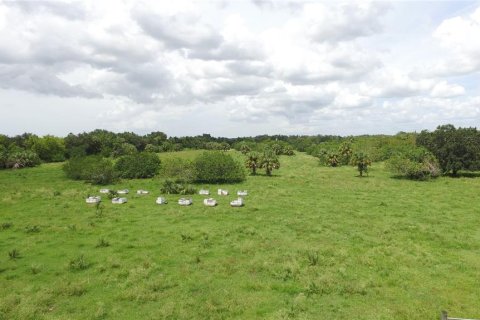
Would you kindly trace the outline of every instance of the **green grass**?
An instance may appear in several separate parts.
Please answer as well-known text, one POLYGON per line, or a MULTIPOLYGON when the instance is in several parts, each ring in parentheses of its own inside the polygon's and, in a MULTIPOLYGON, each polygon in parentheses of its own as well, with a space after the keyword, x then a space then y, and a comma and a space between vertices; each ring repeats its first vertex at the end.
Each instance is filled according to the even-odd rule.
MULTIPOLYGON (((302 153, 292 157, 281 157, 282 168, 271 177, 257 176, 237 185, 205 185, 214 193, 219 187, 231 190, 247 189, 246 207, 233 209, 227 205, 235 196, 221 197, 213 195, 220 202, 216 208, 202 206, 202 196, 193 195, 194 203, 190 208, 176 205, 177 196, 166 196, 170 204, 163 206, 154 205, 162 181, 158 179, 128 180, 110 187, 117 189, 130 188, 129 203, 115 206, 105 198, 101 214, 83 201, 88 194, 97 194, 99 187, 65 179, 60 164, 47 164, 36 168, 0 171, 0 319, 281 319, 286 318, 309 319, 437 319, 442 308, 452 316, 480 318, 478 304, 480 297, 480 239, 478 178, 441 178, 433 181, 419 182, 391 178, 381 164, 374 165, 368 178, 359 178, 353 167, 328 168, 319 167, 315 159, 302 153), (151 194, 144 196, 133 194, 140 188, 150 190, 151 194), (13 258, 9 257, 13 250, 19 254, 13 258)), ((195 151, 161 155, 192 157, 195 151)))

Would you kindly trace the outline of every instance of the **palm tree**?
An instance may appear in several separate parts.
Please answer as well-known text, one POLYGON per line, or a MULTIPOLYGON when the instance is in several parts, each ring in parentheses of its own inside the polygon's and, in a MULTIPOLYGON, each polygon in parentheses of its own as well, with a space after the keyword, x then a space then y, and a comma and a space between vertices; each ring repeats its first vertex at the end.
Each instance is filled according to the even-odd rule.
POLYGON ((256 175, 256 169, 260 167, 260 154, 256 152, 250 152, 247 156, 247 158, 245 162, 245 167, 251 170, 252 171, 251 175, 256 175))
POLYGON ((240 150, 242 154, 246 155, 247 153, 251 151, 250 147, 246 144, 244 143, 240 146, 240 150))
POLYGON ((332 167, 337 167, 340 161, 339 162, 339 158, 338 154, 334 153, 329 153, 327 157, 327 164, 331 166, 332 167))
POLYGON ((265 168, 267 176, 271 176, 273 169, 279 169, 280 167, 280 163, 278 158, 274 151, 269 149, 265 149, 263 154, 260 160, 260 168, 265 168))

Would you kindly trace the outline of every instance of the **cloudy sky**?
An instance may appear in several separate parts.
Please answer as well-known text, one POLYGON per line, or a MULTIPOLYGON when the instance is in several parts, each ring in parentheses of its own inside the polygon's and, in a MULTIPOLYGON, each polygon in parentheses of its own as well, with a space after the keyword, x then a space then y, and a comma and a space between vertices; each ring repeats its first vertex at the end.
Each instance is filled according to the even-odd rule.
POLYGON ((217 136, 245 136, 261 134, 369 134, 434 129, 438 124, 452 123, 459 126, 477 126, 480 119, 480 1, 344 1, 231 0, 175 1, 0 1, 0 133, 11 135, 27 132, 62 135, 100 128, 115 131, 133 131, 141 134, 159 130, 171 135, 193 135, 207 133, 217 136))

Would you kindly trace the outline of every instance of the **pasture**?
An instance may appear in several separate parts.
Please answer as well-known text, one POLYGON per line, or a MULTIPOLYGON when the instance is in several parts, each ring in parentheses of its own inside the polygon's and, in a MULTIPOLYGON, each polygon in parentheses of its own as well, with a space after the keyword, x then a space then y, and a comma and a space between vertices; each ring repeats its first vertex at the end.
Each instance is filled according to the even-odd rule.
MULTIPOLYGON (((480 318, 480 203, 478 178, 442 178, 423 182, 391 178, 380 163, 374 164, 368 177, 359 178, 354 167, 320 167, 316 158, 300 153, 292 157, 281 156, 281 169, 274 171, 274 176, 249 176, 244 183, 233 185, 197 185, 198 189, 208 187, 220 204, 216 207, 205 207, 202 203, 203 196, 194 194, 192 207, 180 207, 176 202, 179 196, 167 195, 168 205, 155 205, 162 179, 128 180, 107 187, 114 189, 130 188, 127 205, 112 205, 105 196, 99 209, 85 203, 86 195, 98 195, 99 187, 66 179, 59 164, 45 164, 35 168, 0 171, 0 319, 349 319, 438 319, 441 309, 448 310, 452 316, 480 318), (237 190, 249 190, 244 208, 232 208, 228 205, 237 190), (223 198, 216 195, 216 188, 227 188, 232 194, 223 198), (135 195, 137 189, 150 190, 150 195, 135 195)), ((195 152, 180 152, 160 155, 191 157, 195 152)))

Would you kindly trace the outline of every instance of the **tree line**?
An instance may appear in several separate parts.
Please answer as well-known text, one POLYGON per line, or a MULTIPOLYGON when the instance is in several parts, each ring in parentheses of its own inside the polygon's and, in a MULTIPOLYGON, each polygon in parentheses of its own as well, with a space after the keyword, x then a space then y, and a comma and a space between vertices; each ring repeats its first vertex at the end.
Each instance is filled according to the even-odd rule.
POLYGON ((47 135, 42 137, 28 133, 11 137, 0 134, 0 168, 18 168, 38 165, 42 162, 57 162, 78 157, 90 156, 117 159, 123 156, 146 152, 155 153, 177 151, 188 149, 223 150, 235 149, 246 155, 245 165, 255 174, 257 168, 265 168, 268 174, 278 166, 276 155, 294 155, 294 150, 305 152, 318 158, 322 165, 334 167, 344 165, 353 165, 357 167, 361 176, 367 171, 372 162, 385 161, 388 169, 397 175, 415 179, 424 179, 445 174, 457 175, 462 170, 472 171, 480 170, 480 132, 475 128, 458 128, 448 124, 439 126, 432 132, 425 130, 418 133, 409 133, 401 132, 395 135, 369 135, 345 137, 326 135, 261 135, 254 137, 240 137, 236 138, 214 137, 208 134, 182 137, 168 137, 165 133, 157 131, 144 135, 139 135, 132 132, 117 133, 98 129, 93 131, 76 134, 71 133, 65 137, 58 137, 47 135))

